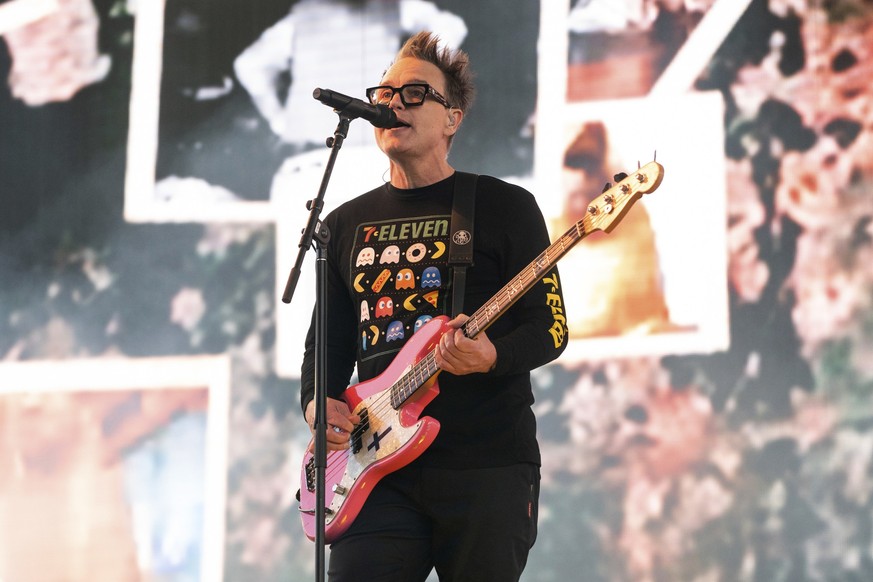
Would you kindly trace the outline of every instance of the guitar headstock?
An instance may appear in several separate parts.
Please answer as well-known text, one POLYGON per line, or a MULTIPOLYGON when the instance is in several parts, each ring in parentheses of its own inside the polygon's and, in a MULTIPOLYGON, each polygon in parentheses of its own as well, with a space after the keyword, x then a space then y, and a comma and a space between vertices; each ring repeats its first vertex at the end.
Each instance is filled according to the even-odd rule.
POLYGON ((641 196, 657 189, 663 179, 664 169, 658 162, 652 161, 638 169, 593 200, 588 206, 586 216, 576 223, 576 228, 585 231, 579 234, 584 235, 596 230, 601 230, 608 233, 614 228, 631 207, 641 196))

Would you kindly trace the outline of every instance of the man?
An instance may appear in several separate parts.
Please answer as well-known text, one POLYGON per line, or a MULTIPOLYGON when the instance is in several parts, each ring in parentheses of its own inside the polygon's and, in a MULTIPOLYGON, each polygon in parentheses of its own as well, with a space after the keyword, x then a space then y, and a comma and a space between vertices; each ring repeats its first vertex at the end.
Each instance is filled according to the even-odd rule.
MULTIPOLYGON (((402 582, 425 580, 433 567, 443 580, 508 581, 519 579, 536 534, 540 455, 536 439, 530 371, 558 357, 566 345, 565 313, 556 270, 550 271, 485 331, 469 339, 459 328, 467 317, 461 314, 450 322, 455 331, 443 335, 435 352, 441 392, 423 412, 442 423, 437 439, 418 459, 380 480, 349 529, 331 545, 329 576, 333 581, 388 580, 402 582)), ((372 103, 389 105, 396 113, 400 127, 375 130, 377 143, 390 161, 390 182, 340 206, 324 220, 331 233, 328 251, 327 393, 328 449, 348 449, 351 430, 362 420, 340 399, 356 364, 359 381, 378 376, 426 319, 446 312, 451 294, 447 252, 455 173, 446 159, 450 145, 472 101, 473 89, 466 53, 441 48, 437 36, 420 32, 405 43, 379 85, 366 91, 372 103)), ((545 222, 530 192, 491 177, 479 176, 475 197, 474 266, 469 270, 464 295, 464 310, 473 313, 532 261, 549 243, 545 222)), ((314 330, 310 328, 303 363, 301 401, 307 422, 313 427, 314 330)))

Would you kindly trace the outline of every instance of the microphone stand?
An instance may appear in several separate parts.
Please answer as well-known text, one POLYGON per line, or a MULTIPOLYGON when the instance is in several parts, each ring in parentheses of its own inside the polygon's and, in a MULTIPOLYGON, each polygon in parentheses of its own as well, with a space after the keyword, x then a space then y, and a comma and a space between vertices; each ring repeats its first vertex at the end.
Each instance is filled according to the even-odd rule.
POLYGON ((314 465, 316 476, 316 535, 315 539, 316 559, 316 581, 323 581, 325 573, 325 478, 327 450, 326 435, 327 426, 326 415, 327 398, 326 393, 326 331, 327 307, 325 299, 326 291, 326 250, 330 235, 329 229, 318 219, 324 205, 324 197, 339 150, 348 133, 351 117, 338 111, 339 121, 333 137, 328 138, 326 142, 331 151, 316 198, 307 202, 307 208, 311 211, 299 245, 298 256, 289 276, 282 298, 283 303, 290 303, 298 280, 305 253, 314 244, 316 252, 315 366, 314 378, 315 396, 314 438, 315 442, 314 465))

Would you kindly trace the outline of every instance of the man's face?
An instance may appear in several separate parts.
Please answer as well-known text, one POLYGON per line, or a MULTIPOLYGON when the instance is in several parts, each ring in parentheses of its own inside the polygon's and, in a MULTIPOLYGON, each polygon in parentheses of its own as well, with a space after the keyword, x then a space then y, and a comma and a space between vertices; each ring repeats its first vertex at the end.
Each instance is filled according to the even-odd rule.
MULTIPOLYGON (((448 150, 448 137, 454 133, 460 119, 455 117, 455 123, 451 124, 452 116, 458 114, 459 110, 447 108, 429 95, 421 106, 407 106, 402 103, 399 93, 395 93, 389 104, 396 114, 399 122, 406 125, 391 129, 375 128, 375 134, 377 143, 382 151, 392 159, 398 161, 436 155, 444 158, 448 150)), ((406 83, 426 83, 442 95, 446 95, 444 74, 434 64, 414 58, 408 57, 396 61, 382 78, 380 85, 386 85, 398 88, 406 83)))

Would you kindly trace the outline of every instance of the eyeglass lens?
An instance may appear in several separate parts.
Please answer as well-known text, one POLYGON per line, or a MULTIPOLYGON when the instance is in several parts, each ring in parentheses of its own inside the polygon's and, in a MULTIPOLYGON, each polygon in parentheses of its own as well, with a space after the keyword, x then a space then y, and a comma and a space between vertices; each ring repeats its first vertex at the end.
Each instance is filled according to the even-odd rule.
POLYGON ((395 93, 400 92, 402 102, 406 105, 417 105, 423 103, 427 94, 427 86, 420 84, 408 84, 398 88, 384 86, 373 88, 369 93, 369 97, 370 101, 376 104, 388 104, 392 100, 395 93))

